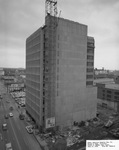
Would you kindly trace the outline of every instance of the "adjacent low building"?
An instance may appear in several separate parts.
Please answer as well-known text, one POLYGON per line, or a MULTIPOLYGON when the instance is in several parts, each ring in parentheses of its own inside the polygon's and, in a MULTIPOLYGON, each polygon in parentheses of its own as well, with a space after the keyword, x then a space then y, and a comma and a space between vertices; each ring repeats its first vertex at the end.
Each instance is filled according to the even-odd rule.
POLYGON ((3 76, 4 75, 4 71, 3 68, 0 68, 0 79, 2 75, 3 76))
POLYGON ((102 82, 99 83, 98 81, 97 86, 97 92, 98 104, 106 108, 112 109, 119 113, 119 84, 112 82, 113 83, 109 82, 105 82, 104 84, 104 82, 100 83, 102 82))

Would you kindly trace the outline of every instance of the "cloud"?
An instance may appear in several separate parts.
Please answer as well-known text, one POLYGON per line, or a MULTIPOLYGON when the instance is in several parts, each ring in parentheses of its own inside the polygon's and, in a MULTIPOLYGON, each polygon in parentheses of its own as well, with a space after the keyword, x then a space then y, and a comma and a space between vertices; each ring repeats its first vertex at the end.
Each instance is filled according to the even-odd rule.
MULTIPOLYGON (((117 61, 119 54, 118 48, 119 46, 119 37, 118 33, 119 21, 119 1, 117 0, 62 0, 58 0, 58 9, 61 13, 60 17, 66 18, 84 24, 88 25, 88 35, 95 38, 95 65, 99 67, 104 66, 114 67, 119 69, 119 66, 117 66, 117 61), (109 64, 113 62, 114 66, 109 64), (103 60, 106 58, 106 61, 101 61, 103 60)), ((45 0, 33 0, 35 1, 27 0, 1 0, 0 3, 0 40, 1 41, 0 48, 0 64, 4 64, 3 60, 8 60, 11 62, 5 65, 9 64, 13 65, 24 65, 25 59, 25 44, 26 38, 44 24, 45 20, 45 0), (15 60, 17 63, 15 64, 15 60), (20 61, 23 60, 23 64, 22 61, 20 61)))
MULTIPOLYGON (((0 26, 0 42, 1 40, 0 49, 0 53, 3 53, 4 50, 4 54, 0 56, 1 61, 4 61, 3 63, 1 62, 0 65, 4 64, 5 66, 9 64, 13 65, 14 66, 19 64, 17 63, 15 63, 15 61, 20 62, 22 61, 25 62, 25 54, 24 56, 25 48, 25 42, 27 37, 38 28, 40 27, 43 22, 43 14, 40 12, 43 12, 43 9, 41 1, 37 0, 35 0, 35 4, 33 1, 32 3, 28 0, 22 0, 18 1, 14 0, 7 1, 9 0, 4 0, 0 1, 0 26), (6 63, 8 62, 10 62, 11 63, 6 63), (5 60, 6 60, 8 61, 6 62, 5 60)), ((25 67, 25 63, 21 63, 18 65, 22 65, 21 64, 25 67)))

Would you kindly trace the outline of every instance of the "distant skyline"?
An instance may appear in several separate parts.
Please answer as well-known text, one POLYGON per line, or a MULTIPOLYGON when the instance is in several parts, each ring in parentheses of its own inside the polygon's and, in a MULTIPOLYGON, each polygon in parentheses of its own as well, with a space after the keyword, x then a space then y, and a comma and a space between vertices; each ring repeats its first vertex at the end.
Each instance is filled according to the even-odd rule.
MULTIPOLYGON (((119 0, 58 0, 58 11, 62 10, 60 17, 75 21, 88 26, 88 36, 93 36, 95 39, 95 61, 94 68, 101 68, 113 70, 119 70, 119 36, 118 32, 119 24, 119 0)), ((45 19, 45 0, 1 0, 0 3, 0 60, 0 67, 25 68, 26 54, 25 43, 26 45, 26 38, 34 32, 39 28, 44 25, 45 19)))

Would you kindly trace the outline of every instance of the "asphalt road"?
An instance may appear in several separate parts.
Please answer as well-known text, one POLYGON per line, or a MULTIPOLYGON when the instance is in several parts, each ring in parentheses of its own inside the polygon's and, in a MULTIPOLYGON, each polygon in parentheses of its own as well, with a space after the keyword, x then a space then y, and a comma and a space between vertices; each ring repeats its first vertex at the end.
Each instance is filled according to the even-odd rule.
POLYGON ((0 95, 1 93, 5 93, 7 94, 2 94, 3 95, 3 99, 0 102, 0 150, 5 150, 5 144, 9 142, 11 142, 14 150, 41 150, 41 148, 39 144, 36 140, 32 133, 31 135, 26 131, 25 126, 27 125, 25 121, 19 119, 19 113, 20 111, 16 105, 14 100, 13 100, 9 94, 6 93, 6 91, 3 84, 1 82, 0 84, 0 95), (10 110, 9 109, 10 106, 14 106, 12 107, 14 108, 12 112, 14 116, 13 117, 9 117, 9 119, 5 119, 4 116, 4 114, 9 114, 10 110), (4 123, 6 122, 8 126, 8 130, 7 131, 3 131, 2 128, 2 124, 4 123), (10 102, 11 103, 7 103, 8 99, 10 102))

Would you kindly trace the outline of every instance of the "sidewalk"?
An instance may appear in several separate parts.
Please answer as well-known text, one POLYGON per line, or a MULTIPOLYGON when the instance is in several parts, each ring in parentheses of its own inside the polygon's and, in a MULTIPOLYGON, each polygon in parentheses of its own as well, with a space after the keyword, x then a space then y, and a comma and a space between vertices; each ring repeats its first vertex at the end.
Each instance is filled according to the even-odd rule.
POLYGON ((46 142, 44 141, 46 140, 42 140, 39 135, 35 135, 35 133, 33 133, 34 136, 40 145, 42 149, 43 150, 49 150, 46 142))
MULTIPOLYGON (((33 131, 33 135, 39 144, 42 150, 49 150, 49 149, 45 140, 41 139, 40 136, 35 134, 35 131, 33 131)), ((26 119, 25 119, 25 123, 28 125, 31 125, 31 123, 26 121, 28 120, 26 119)), ((26 118, 28 117, 27 113, 26 115, 25 113, 26 118)))

